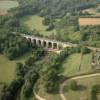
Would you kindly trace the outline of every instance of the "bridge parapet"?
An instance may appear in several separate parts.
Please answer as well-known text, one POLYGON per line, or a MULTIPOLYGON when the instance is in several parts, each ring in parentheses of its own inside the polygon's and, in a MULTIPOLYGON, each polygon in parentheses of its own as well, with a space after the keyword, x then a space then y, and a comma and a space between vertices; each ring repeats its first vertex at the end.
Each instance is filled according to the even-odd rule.
POLYGON ((41 46, 47 49, 58 49, 56 50, 62 49, 68 47, 74 47, 77 46, 72 44, 72 43, 65 42, 61 42, 54 40, 52 40, 44 38, 32 36, 23 34, 21 34, 21 36, 32 42, 34 45, 41 46))

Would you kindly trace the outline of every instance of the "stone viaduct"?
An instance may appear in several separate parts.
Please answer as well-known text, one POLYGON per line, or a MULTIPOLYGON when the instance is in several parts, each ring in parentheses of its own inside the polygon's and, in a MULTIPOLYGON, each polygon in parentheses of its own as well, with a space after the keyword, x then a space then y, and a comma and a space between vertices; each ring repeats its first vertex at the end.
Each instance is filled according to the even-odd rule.
POLYGON ((54 40, 52 40, 44 38, 37 37, 29 35, 23 34, 20 35, 25 38, 29 41, 31 41, 32 44, 35 45, 43 47, 46 49, 47 49, 51 50, 50 49, 54 50, 58 50, 62 49, 66 47, 75 47, 78 45, 67 42, 61 42, 54 40))

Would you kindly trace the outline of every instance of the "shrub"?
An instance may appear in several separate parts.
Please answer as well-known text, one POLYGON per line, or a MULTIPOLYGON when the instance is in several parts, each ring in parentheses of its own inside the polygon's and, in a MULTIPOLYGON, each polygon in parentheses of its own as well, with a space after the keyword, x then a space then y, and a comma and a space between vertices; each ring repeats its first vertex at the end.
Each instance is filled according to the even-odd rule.
POLYGON ((70 88, 73 90, 77 90, 78 86, 76 81, 74 80, 73 79, 70 83, 70 88))

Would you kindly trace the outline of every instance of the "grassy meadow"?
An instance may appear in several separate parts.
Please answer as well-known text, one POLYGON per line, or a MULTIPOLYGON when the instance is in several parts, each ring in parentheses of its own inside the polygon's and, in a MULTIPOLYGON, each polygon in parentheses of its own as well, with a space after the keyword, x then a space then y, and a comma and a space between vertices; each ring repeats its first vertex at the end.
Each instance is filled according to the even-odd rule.
POLYGON ((13 61, 8 60, 8 58, 3 55, 0 55, 0 82, 9 83, 13 80, 15 75, 16 63, 19 62, 24 62, 27 58, 31 56, 33 54, 30 52, 24 55, 22 56, 24 57, 21 57, 13 61))
MULTIPOLYGON (((69 90, 67 90, 67 87, 70 82, 71 81, 68 82, 67 80, 65 88, 63 89, 65 89, 64 92, 65 97, 69 100, 91 100, 91 94, 90 93, 92 86, 100 83, 100 77, 98 76, 89 78, 81 79, 75 80, 77 81, 79 86, 80 86, 79 90, 75 91, 69 90)), ((97 99, 100 100, 100 98, 97 99)))
POLYGON ((24 17, 21 19, 22 23, 23 24, 29 27, 30 30, 34 30, 35 29, 39 32, 41 32, 39 33, 45 36, 47 36, 53 33, 56 33, 56 30, 48 31, 46 31, 46 30, 48 26, 43 25, 42 23, 43 17, 42 17, 35 15, 32 15, 24 17))
POLYGON ((76 53, 71 55, 67 58, 66 59, 63 64, 62 66, 64 71, 63 74, 65 76, 66 76, 69 75, 67 76, 73 75, 79 73, 83 73, 91 71, 91 66, 92 56, 91 52, 90 54, 83 55, 83 58, 81 53, 76 53))

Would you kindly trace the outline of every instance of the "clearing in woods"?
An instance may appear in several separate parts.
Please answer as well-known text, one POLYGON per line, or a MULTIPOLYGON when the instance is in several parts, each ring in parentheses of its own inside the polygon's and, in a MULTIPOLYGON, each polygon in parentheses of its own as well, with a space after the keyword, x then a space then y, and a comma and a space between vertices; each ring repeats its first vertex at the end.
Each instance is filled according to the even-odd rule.
POLYGON ((20 20, 23 22, 21 23, 28 26, 30 30, 34 30, 35 29, 36 30, 41 34, 45 36, 51 35, 52 33, 56 33, 56 30, 55 29, 50 31, 46 31, 46 30, 48 26, 43 25, 42 22, 42 20, 45 18, 35 15, 29 15, 31 16, 27 16, 20 20))

